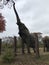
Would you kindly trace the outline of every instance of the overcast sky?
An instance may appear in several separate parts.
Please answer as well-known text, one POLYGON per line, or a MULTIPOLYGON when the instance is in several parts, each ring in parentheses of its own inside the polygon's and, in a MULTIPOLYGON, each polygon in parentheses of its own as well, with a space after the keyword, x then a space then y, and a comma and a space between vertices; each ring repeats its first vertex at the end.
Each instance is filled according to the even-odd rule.
MULTIPOLYGON (((16 8, 18 13, 21 20, 26 26, 29 30, 31 32, 40 32, 44 34, 42 35, 47 35, 45 34, 49 35, 49 0, 17 0, 16 4, 16 8)), ((9 8, 5 6, 3 10, 0 9, 0 14, 2 11, 2 13, 6 20, 6 31, 2 33, 0 33, 0 37, 9 36, 14 36, 14 35, 18 36, 18 30, 19 32, 18 27, 16 24, 17 21, 16 20, 15 14, 13 10, 13 6, 10 10, 9 8)))

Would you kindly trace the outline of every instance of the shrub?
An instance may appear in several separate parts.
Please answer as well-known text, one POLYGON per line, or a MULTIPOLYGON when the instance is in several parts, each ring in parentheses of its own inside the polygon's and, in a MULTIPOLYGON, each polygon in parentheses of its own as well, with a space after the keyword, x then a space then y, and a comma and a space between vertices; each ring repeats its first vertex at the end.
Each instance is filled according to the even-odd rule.
POLYGON ((2 58, 4 62, 9 63, 11 63, 14 59, 14 54, 9 50, 7 50, 3 56, 2 58))

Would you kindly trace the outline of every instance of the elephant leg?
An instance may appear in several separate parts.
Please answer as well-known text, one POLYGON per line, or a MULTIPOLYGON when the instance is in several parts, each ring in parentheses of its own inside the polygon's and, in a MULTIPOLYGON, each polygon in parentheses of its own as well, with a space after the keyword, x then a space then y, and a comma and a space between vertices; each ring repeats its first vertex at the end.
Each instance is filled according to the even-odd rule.
POLYGON ((27 44, 27 48, 29 54, 30 52, 30 48, 27 44))
POLYGON ((27 50, 29 54, 30 52, 30 50, 29 41, 27 41, 27 50))
POLYGON ((28 37, 26 41, 27 49, 28 53, 30 54, 30 38, 28 37))
POLYGON ((47 47, 47 52, 49 52, 49 47, 47 47))
POLYGON ((47 43, 47 52, 49 52, 49 43, 47 43))
POLYGON ((45 46, 44 48, 44 53, 45 51, 45 46))
POLYGON ((46 47, 44 43, 44 53, 45 51, 45 47, 46 47))
POLYGON ((22 51, 23 55, 25 53, 24 50, 24 46, 25 48, 24 42, 22 42, 22 51))

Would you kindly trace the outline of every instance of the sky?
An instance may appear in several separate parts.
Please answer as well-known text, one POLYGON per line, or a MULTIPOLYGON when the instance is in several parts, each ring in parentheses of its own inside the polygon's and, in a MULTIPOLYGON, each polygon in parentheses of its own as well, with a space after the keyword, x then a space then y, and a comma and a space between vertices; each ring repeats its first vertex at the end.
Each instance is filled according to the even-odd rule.
MULTIPOLYGON (((16 9, 18 13, 21 20, 21 22, 23 22, 29 30, 31 32, 29 33, 38 32, 44 33, 41 35, 45 36, 43 35, 49 35, 49 0, 17 0, 16 3, 15 7, 16 5, 16 9)), ((13 8, 14 7, 9 8, 8 6, 4 6, 4 8, 2 9, 0 9, 0 14, 1 12, 4 17, 5 17, 6 23, 6 31, 5 31, 2 33, 0 33, 0 37, 11 36, 19 36, 18 33, 19 29, 18 31, 18 27, 16 23, 17 22, 13 8)))

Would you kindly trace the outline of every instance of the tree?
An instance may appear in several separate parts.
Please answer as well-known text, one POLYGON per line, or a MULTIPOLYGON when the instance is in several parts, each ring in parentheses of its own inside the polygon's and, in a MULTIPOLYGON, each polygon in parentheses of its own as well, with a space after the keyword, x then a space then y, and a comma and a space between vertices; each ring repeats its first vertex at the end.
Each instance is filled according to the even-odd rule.
POLYGON ((5 22, 4 18, 0 12, 0 32, 6 31, 5 30, 5 22))
MULTIPOLYGON (((11 4, 12 6, 14 2, 15 4, 15 0, 1 0, 0 3, 0 9, 3 9, 4 7, 4 5, 8 5, 9 8, 11 8, 11 4)), ((0 20, 1 18, 0 23, 0 32, 3 32, 5 29, 5 21, 3 16, 2 15, 1 13, 0 16, 1 17, 0 20)), ((14 51, 15 53, 14 54, 16 55, 16 42, 17 44, 16 40, 17 42, 15 35, 14 37, 14 51)))
POLYGON ((8 5, 9 8, 11 8, 13 4, 16 0, 0 0, 0 9, 3 9, 4 7, 4 5, 8 5))
MULTIPOLYGON (((5 31, 5 22, 4 18, 0 12, 0 33, 4 31, 5 31)), ((0 55, 1 53, 1 49, 2 39, 0 39, 0 55)))

